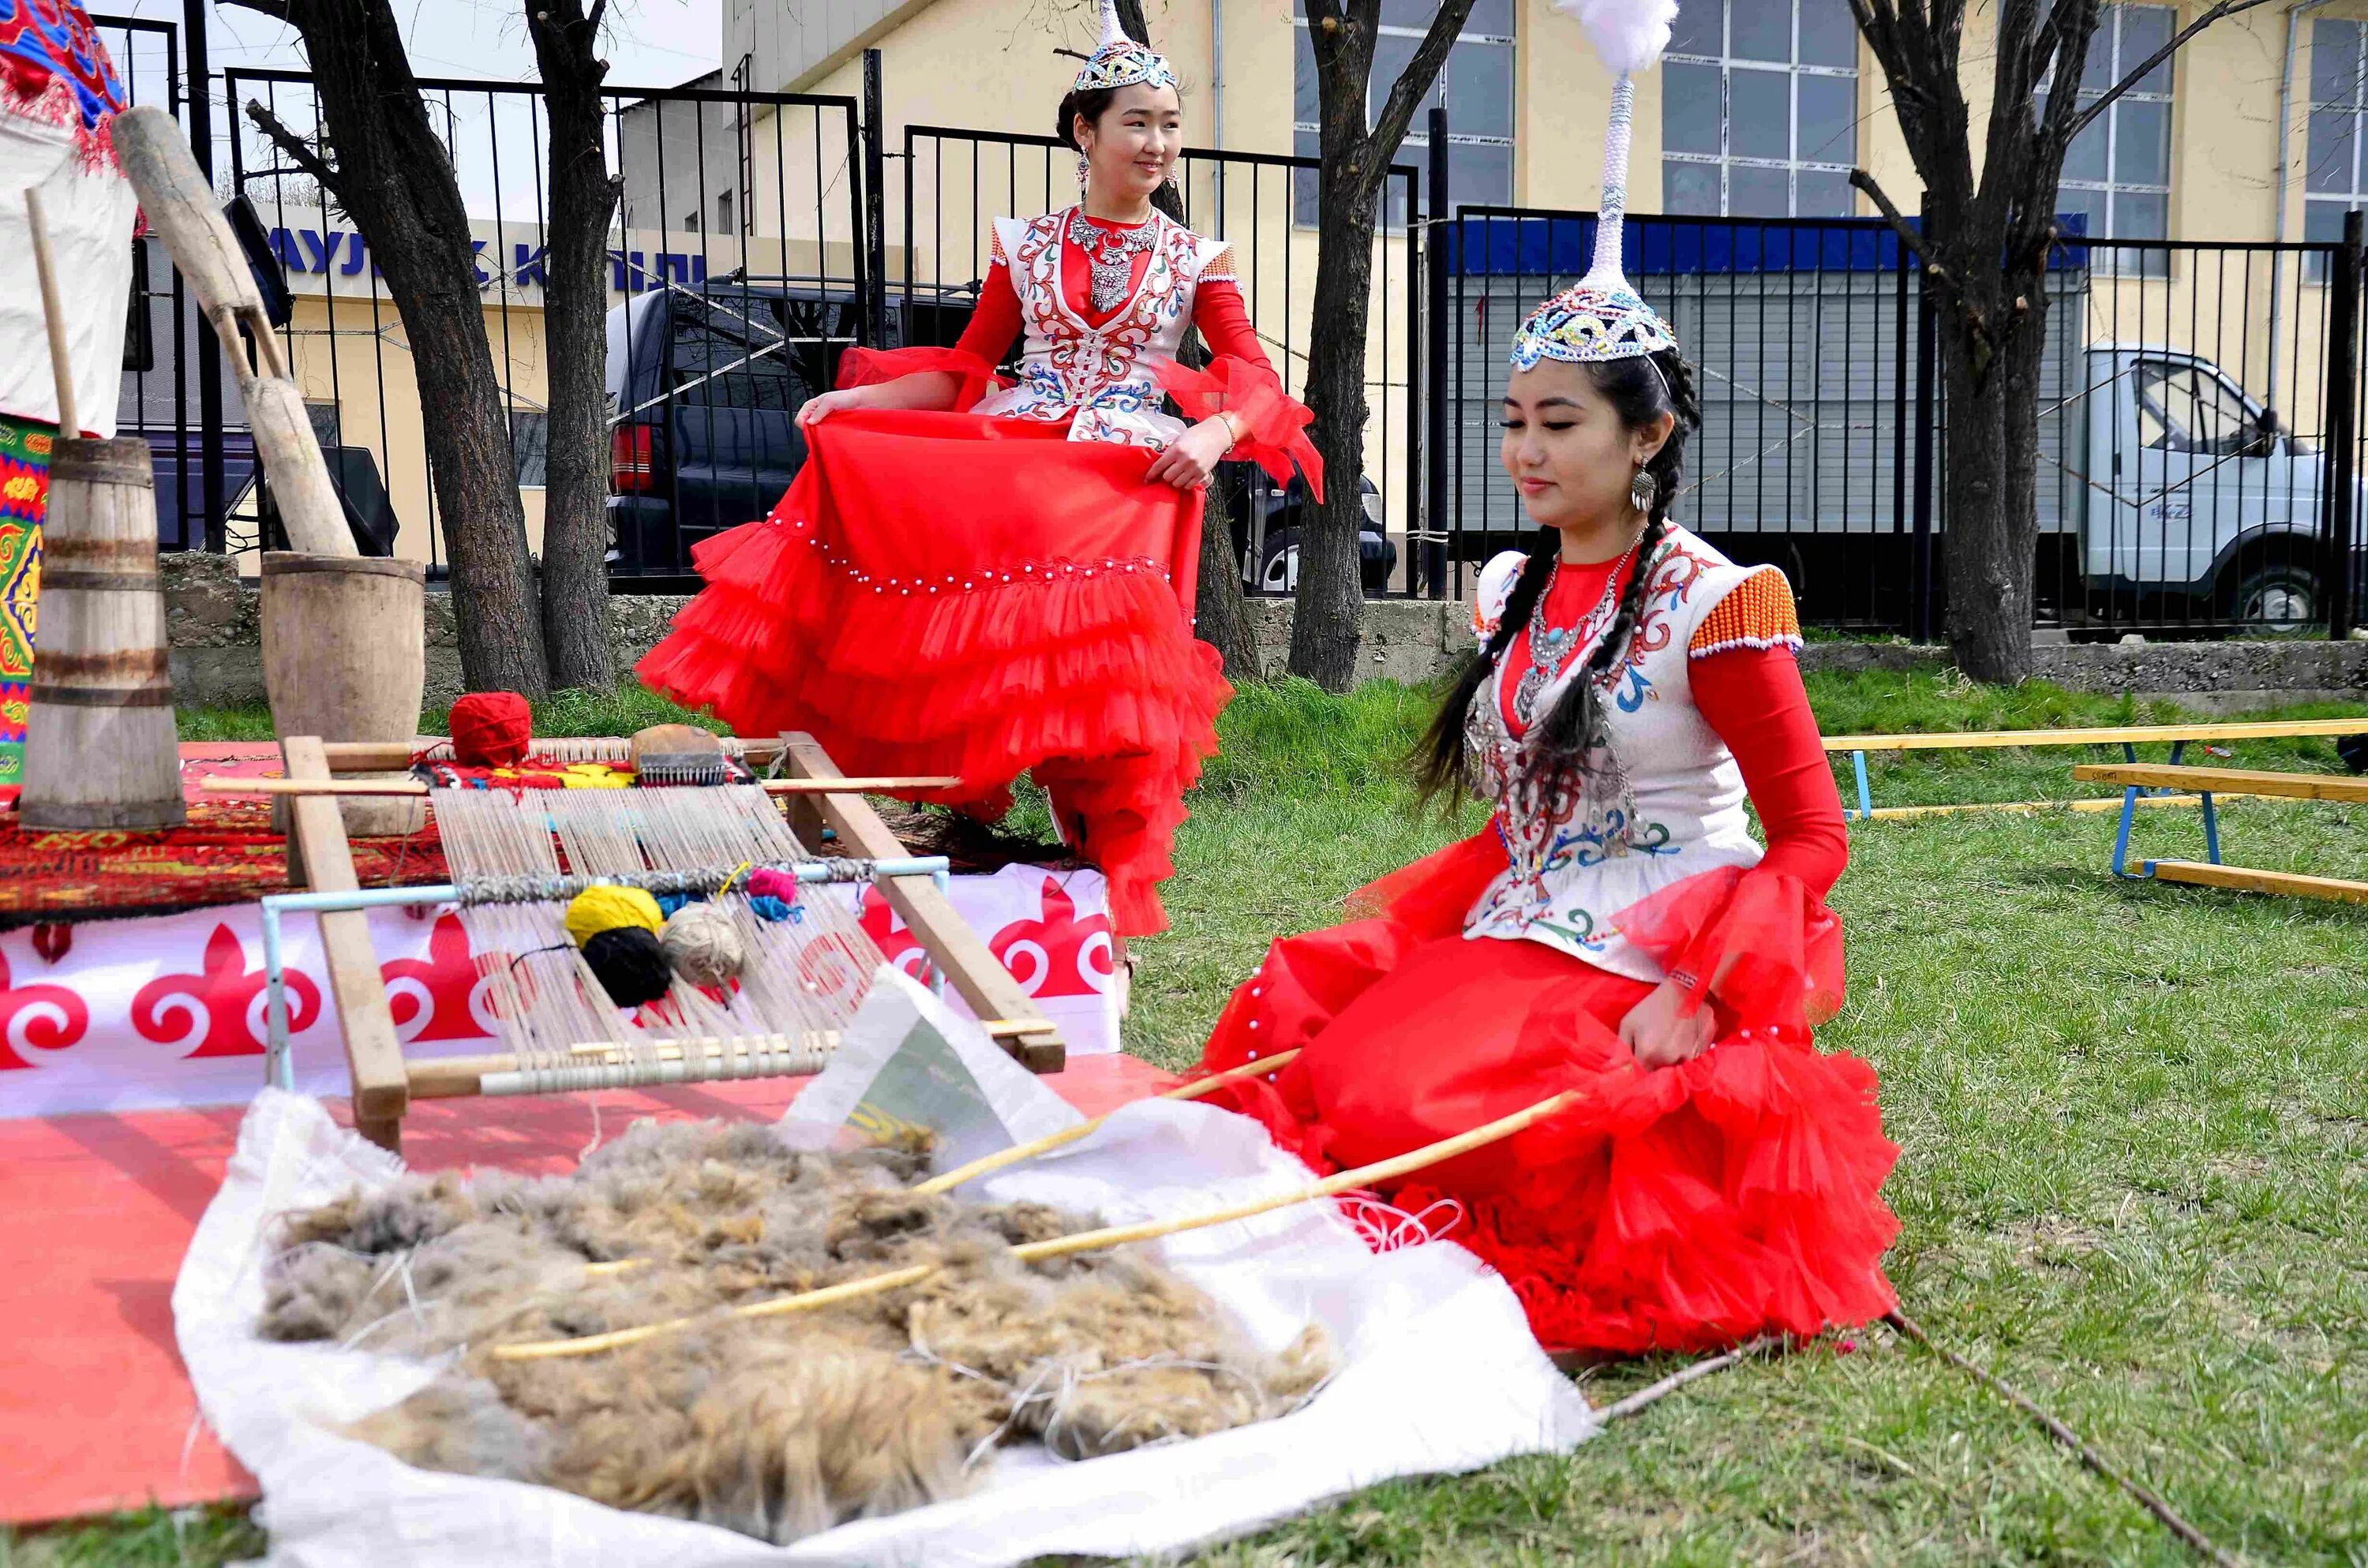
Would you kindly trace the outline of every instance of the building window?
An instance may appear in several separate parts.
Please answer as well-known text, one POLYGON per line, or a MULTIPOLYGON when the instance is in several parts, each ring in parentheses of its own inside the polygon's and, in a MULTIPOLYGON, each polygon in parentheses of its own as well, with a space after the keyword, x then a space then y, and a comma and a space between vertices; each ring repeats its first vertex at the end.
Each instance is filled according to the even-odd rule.
MULTIPOLYGON (((2368 177, 2360 151, 2364 120, 2368 120, 2368 26, 2358 21, 2320 19, 2314 23, 2311 44, 2311 85, 2304 237, 2310 241, 2340 243, 2346 211, 2368 205, 2368 177)), ((2314 278, 2324 278, 2323 258, 2313 256, 2311 272, 2314 278)))
MULTIPOLYGON (((2075 141, 2065 161, 2057 205, 2060 212, 2085 214, 2089 235, 2115 239, 2167 239, 2170 177, 2172 65, 2168 59, 2113 104, 2075 141)), ((2083 71, 2079 100, 2084 110, 2171 40, 2177 17, 2172 6, 2111 5, 2102 9, 2083 71)), ((2167 273, 2167 252, 2095 253, 2092 263, 2158 277, 2167 273)), ((2038 95, 2044 104, 2052 84, 2042 82, 2038 95)))
POLYGON ((716 232, 726 234, 735 233, 734 219, 734 194, 728 190, 719 194, 716 199, 717 214, 716 232))
POLYGON ((546 483, 547 438, 547 415, 543 412, 513 409, 509 415, 510 431, 517 483, 522 488, 543 488, 546 483))
POLYGON ((1858 153, 1858 37, 1846 0, 1698 0, 1680 7, 1662 72, 1664 212, 1753 217, 1839 217, 1856 210, 1848 177, 1858 153))
MULTIPOLYGON (((1515 0, 1475 0, 1438 80, 1416 107, 1407 135, 1393 162, 1429 168, 1428 113, 1434 107, 1447 109, 1451 200, 1460 204, 1508 204, 1512 201, 1515 113, 1515 0)), ((1367 121, 1369 129, 1421 40, 1436 6, 1422 0, 1381 0, 1380 27, 1367 93, 1367 121)), ((1320 156, 1320 98, 1314 54, 1303 0, 1294 0, 1294 153, 1310 159, 1320 156)), ((1317 223, 1318 180, 1308 171, 1293 181, 1294 222, 1308 227, 1317 223)), ((1384 188, 1383 222, 1393 228, 1406 224, 1406 183, 1393 178, 1384 188)))

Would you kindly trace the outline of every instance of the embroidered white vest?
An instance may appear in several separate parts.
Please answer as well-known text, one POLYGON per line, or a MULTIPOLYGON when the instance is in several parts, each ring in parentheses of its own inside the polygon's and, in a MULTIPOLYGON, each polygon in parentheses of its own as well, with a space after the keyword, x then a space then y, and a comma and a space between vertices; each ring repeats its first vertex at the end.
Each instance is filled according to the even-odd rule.
POLYGON ((1071 419, 1069 438, 1165 448, 1186 426, 1163 411, 1158 367, 1175 360, 1192 321, 1194 292, 1204 268, 1230 247, 1227 242, 1205 239, 1155 211, 1156 235, 1142 280, 1121 309, 1100 326, 1090 326, 1070 308, 1063 289, 1064 232, 1074 208, 1030 220, 998 218, 994 226, 1020 307, 1025 335, 1018 385, 989 394, 972 412, 1048 422, 1071 419))
MULTIPOLYGON (((1474 697, 1466 729, 1475 789, 1499 807, 1494 824, 1507 846, 1509 868, 1492 882, 1466 917, 1465 937, 1537 940, 1602 969, 1656 984, 1666 978, 1660 965, 1624 940, 1612 920, 1619 912, 1680 880, 1723 866, 1752 867, 1765 851, 1748 833, 1743 777, 1730 751, 1702 718, 1691 697, 1689 649, 1705 616, 1758 568, 1738 567, 1691 532, 1672 526, 1650 562, 1647 593, 1624 656, 1598 683, 1611 762, 1583 796, 1534 800, 1520 786, 1522 741, 1512 737, 1502 715, 1503 693, 1522 676, 1508 657, 1474 697)), ((1583 667, 1612 619, 1608 597, 1580 624, 1578 643, 1534 705, 1541 719, 1583 667)), ((1474 622, 1484 633, 1497 622, 1521 556, 1500 556, 1484 574, 1474 622)))

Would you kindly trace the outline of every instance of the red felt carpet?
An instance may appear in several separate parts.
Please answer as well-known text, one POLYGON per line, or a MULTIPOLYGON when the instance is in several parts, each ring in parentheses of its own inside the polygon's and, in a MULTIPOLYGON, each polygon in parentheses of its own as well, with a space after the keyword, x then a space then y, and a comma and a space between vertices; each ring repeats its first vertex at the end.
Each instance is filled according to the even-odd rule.
MULTIPOLYGON (((36 1523, 142 1506, 254 1497, 254 1483, 203 1427, 175 1345, 170 1299, 182 1255, 235 1146, 241 1107, 0 1121, 0 1523, 36 1523)), ((803 1081, 780 1080, 578 1096, 422 1102, 405 1120, 405 1156, 416 1170, 484 1165, 529 1173, 567 1170, 593 1138, 596 1100, 603 1137, 613 1137, 636 1118, 777 1119, 803 1081)), ((1095 1115, 1156 1092, 1172 1081, 1142 1061, 1119 1055, 1085 1057, 1045 1082, 1083 1111, 1095 1115)))

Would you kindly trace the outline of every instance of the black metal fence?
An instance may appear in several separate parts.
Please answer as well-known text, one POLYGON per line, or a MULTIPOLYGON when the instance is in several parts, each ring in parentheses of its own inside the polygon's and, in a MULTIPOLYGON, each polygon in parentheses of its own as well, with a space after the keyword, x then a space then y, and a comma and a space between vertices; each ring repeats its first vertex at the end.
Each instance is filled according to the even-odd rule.
MULTIPOLYGON (((2341 245, 2131 242, 2082 236, 2074 219, 2051 260, 2036 460, 2038 627, 2076 637, 2342 633, 2357 603, 2361 265, 2341 245)), ((1702 411, 1678 516, 1736 559, 1784 566, 1812 622, 1929 639, 1944 624, 1951 416, 1937 347, 1941 311, 1896 234, 1879 221, 1631 217, 1625 243, 1629 276, 1674 326, 1694 371, 1702 411)), ((1518 541, 1528 525, 1497 462, 1494 423, 1510 336, 1527 309, 1585 272, 1594 239, 1592 214, 1467 206, 1438 235, 1449 328, 1438 387, 1452 436, 1434 483, 1446 555, 1456 573, 1518 541)))
MULTIPOLYGON (((791 422, 796 407, 829 381, 840 348, 877 335, 876 247, 867 242, 866 163, 857 99, 696 86, 608 89, 603 155, 620 183, 609 256, 612 570, 621 587, 682 587, 699 540, 768 512, 804 456, 791 422)), ((283 335, 323 443, 364 523, 438 572, 446 555, 420 424, 424 417, 403 326, 361 234, 330 197, 243 112, 232 141, 232 190, 250 203, 291 298, 283 335)), ((547 120, 535 85, 427 78, 421 85, 472 214, 491 353, 508 408, 512 450, 531 540, 540 535, 546 388, 541 310, 548 232, 547 120)), ((310 78, 298 72, 235 69, 224 75, 234 109, 253 103, 295 135, 317 145, 321 116, 310 78)), ((227 545, 238 550, 258 540, 264 517, 251 489, 228 506, 227 545)))
MULTIPOLYGON (((861 98, 758 93, 719 85, 610 91, 605 153, 623 188, 609 262, 612 566, 620 588, 684 588, 695 543, 769 509, 805 455, 792 418, 850 344, 951 343, 977 298, 994 216, 1041 213, 1073 200, 1072 153, 1050 138, 915 125, 889 174, 876 55, 861 98)), ((2071 237, 2054 257, 2040 398, 2038 620, 2070 636, 2348 632, 2368 587, 2362 538, 2362 266, 2356 219, 2347 244, 2238 244, 2071 237)), ((1877 221, 1630 217, 1627 266, 1694 361, 1704 415, 1679 516, 1737 559, 1782 564, 1814 623, 1928 639, 1944 623, 1951 415, 1936 348, 1941 322, 1896 236, 1877 221)), ((1495 420, 1509 336, 1527 309, 1584 271, 1594 235, 1590 213, 1490 206, 1441 210, 1445 178, 1394 166, 1372 273, 1365 493, 1368 593, 1460 595, 1474 566, 1529 530, 1497 462, 1495 420)), ((360 234, 243 114, 217 128, 197 117, 171 24, 97 17, 132 97, 183 113, 200 145, 227 145, 224 193, 249 203, 290 298, 285 336, 321 435, 359 518, 395 550, 440 564, 444 552, 404 334, 360 234)), ((541 517, 545 126, 532 85, 434 79, 424 84, 479 231, 480 282, 531 535, 541 517)), ((156 448, 161 538, 168 548, 245 549, 263 533, 252 446, 229 378, 209 387, 211 341, 162 249, 142 241, 120 418, 156 448)), ((1315 159, 1194 150, 1180 163, 1178 194, 1194 228, 1232 241, 1246 303, 1277 369, 1298 390, 1314 333, 1315 232, 1302 224, 1315 159)), ((1252 592, 1289 591, 1304 494, 1228 464, 1219 498, 1252 592)), ((302 138, 320 135, 313 89, 302 73, 235 69, 222 78, 233 111, 252 100, 302 138)))
MULTIPOLYGON (((917 124, 905 134, 901 299, 914 341, 952 342, 988 269, 993 219, 1055 211, 1076 201, 1076 152, 1052 138, 917 124)), ((1295 394, 1302 389, 1315 332, 1315 232, 1301 221, 1311 213, 1317 159, 1194 148, 1178 159, 1176 180, 1184 220, 1198 233, 1231 242, 1245 307, 1278 374, 1295 394)), ((1401 223, 1376 233, 1369 301, 1364 562, 1368 596, 1402 595, 1420 587, 1404 543, 1419 504, 1424 398, 1421 235, 1401 223)), ((1228 519, 1247 592, 1280 596, 1295 586, 1298 538, 1307 497, 1299 483, 1280 488, 1252 465, 1233 462, 1221 472, 1219 507, 1228 519)), ((1421 212, 1422 174, 1400 164, 1387 172, 1383 212, 1421 212)))

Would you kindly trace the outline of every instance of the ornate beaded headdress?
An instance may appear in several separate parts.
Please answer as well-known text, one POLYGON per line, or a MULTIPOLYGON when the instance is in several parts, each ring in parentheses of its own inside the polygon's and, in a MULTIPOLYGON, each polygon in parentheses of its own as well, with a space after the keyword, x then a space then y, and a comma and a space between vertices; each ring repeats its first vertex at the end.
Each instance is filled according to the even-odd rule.
POLYGON ((1129 38, 1120 20, 1115 0, 1103 0, 1101 7, 1102 33, 1100 43, 1075 81, 1074 92, 1120 88, 1136 84, 1178 88, 1178 79, 1166 58, 1129 38))
POLYGON ((1555 8, 1576 16, 1616 79, 1605 146, 1601 201, 1590 269, 1581 280, 1543 303, 1515 332, 1510 357, 1514 369, 1528 369, 1543 358, 1585 363, 1647 356, 1677 346, 1671 330, 1626 280, 1621 263, 1634 97, 1633 73, 1651 68, 1668 45, 1677 10, 1675 0, 1554 0, 1555 8))

